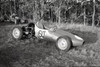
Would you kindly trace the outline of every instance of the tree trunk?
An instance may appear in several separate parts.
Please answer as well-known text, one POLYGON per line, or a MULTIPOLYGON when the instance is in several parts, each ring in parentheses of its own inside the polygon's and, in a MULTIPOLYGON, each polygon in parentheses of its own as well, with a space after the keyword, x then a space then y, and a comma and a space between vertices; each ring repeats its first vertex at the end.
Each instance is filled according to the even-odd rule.
POLYGON ((94 26, 95 20, 95 0, 93 0, 93 10, 92 21, 92 26, 94 26))
POLYGON ((1 0, 0 1, 0 18, 1 16, 1 0))
POLYGON ((58 9, 59 9, 59 21, 57 22, 61 23, 60 11, 61 11, 61 2, 58 9))
POLYGON ((12 9, 11 4, 11 0, 9 0, 9 3, 10 13, 12 16, 12 9))
POLYGON ((59 24, 61 20, 60 15, 60 9, 59 12, 59 22, 58 20, 59 24))
POLYGON ((84 6, 84 26, 86 22, 86 11, 84 6))
POLYGON ((14 11, 16 14, 16 0, 14 0, 14 11))

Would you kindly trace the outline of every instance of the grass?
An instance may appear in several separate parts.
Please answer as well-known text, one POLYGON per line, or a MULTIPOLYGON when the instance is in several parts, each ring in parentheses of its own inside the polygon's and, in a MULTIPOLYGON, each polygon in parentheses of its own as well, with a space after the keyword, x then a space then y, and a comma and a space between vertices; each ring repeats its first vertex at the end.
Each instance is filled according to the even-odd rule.
POLYGON ((100 66, 100 35, 99 28, 89 26, 85 26, 81 24, 67 24, 61 23, 63 24, 57 24, 56 22, 57 27, 61 28, 65 30, 76 34, 80 36, 85 39, 86 43, 82 46, 78 47, 74 47, 67 52, 57 50, 55 46, 55 43, 53 43, 45 41, 39 41, 36 39, 28 39, 16 41, 11 37, 11 29, 12 29, 14 25, 6 25, 0 26, 0 67, 63 67, 80 66, 100 66))
POLYGON ((58 28, 71 29, 82 31, 91 32, 95 32, 97 29, 97 27, 94 27, 82 24, 76 24, 72 23, 74 24, 66 23, 55 23, 55 24, 58 28))

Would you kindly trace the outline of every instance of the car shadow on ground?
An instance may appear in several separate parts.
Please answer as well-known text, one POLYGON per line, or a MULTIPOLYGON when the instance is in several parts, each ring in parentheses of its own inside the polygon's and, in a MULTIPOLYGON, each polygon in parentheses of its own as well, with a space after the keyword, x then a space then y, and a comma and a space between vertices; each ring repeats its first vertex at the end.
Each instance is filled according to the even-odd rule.
POLYGON ((97 33, 87 32, 80 31, 68 29, 69 30, 64 30, 67 31, 68 31, 74 34, 79 36, 80 37, 84 39, 85 43, 83 44, 90 44, 95 43, 98 39, 97 33))

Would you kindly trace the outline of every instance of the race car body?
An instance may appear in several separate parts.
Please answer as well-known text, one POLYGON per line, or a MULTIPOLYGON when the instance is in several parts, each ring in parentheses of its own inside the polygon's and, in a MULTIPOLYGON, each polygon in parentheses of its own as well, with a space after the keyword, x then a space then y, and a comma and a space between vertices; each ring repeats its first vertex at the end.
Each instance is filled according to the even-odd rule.
POLYGON ((54 41, 55 42, 57 47, 61 50, 65 50, 68 51, 69 50, 71 46, 79 46, 83 45, 84 41, 82 38, 69 32, 65 31, 61 29, 59 29, 55 26, 56 27, 47 28, 43 25, 39 26, 39 22, 35 23, 37 24, 31 23, 26 26, 18 27, 14 27, 12 31, 12 35, 14 39, 20 39, 24 36, 37 37, 35 38, 44 39, 50 41, 54 41))

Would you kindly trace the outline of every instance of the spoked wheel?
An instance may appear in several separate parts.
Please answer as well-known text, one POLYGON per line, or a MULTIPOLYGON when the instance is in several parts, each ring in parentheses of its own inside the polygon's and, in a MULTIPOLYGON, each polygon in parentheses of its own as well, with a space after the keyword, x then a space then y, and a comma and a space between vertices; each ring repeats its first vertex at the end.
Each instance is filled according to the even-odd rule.
POLYGON ((63 37, 59 37, 57 41, 56 45, 58 48, 59 49, 64 51, 68 51, 70 49, 71 45, 71 41, 69 37, 65 36, 63 37))
POLYGON ((22 38, 23 32, 21 27, 14 27, 12 31, 12 37, 17 40, 22 38))

